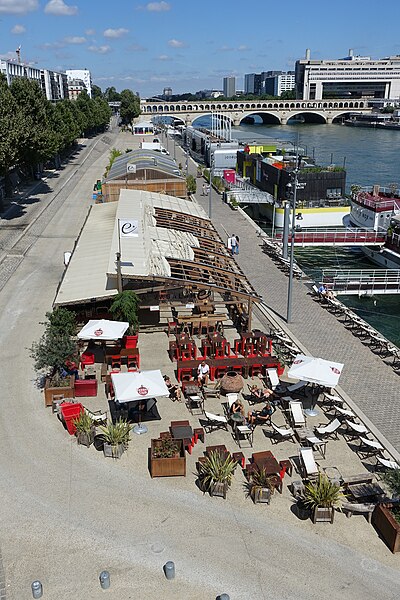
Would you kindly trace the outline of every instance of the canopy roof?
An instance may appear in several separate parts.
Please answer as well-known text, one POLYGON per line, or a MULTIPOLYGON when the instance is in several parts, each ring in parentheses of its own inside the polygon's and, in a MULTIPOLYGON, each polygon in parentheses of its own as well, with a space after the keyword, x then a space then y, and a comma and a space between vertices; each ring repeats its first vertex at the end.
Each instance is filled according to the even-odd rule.
POLYGON ((288 377, 298 379, 309 382, 314 383, 328 387, 335 387, 338 383, 344 365, 336 362, 299 354, 295 358, 288 372, 288 377))
POLYGON ((202 209, 197 203, 153 192, 123 189, 118 202, 94 205, 82 231, 56 298, 56 305, 79 303, 103 297, 110 297, 117 292, 117 275, 116 254, 121 253, 121 273, 126 288, 130 279, 135 290, 142 288, 163 289, 170 287, 181 287, 229 293, 235 299, 250 299, 258 301, 257 294, 226 247, 202 209), (120 223, 124 221, 134 222, 137 229, 136 236, 120 235, 120 223), (92 284, 86 285, 86 277, 92 284))
POLYGON ((129 326, 128 322, 111 321, 109 320, 102 319, 100 320, 89 320, 88 322, 77 335, 78 339, 88 340, 92 339, 105 340, 117 340, 122 338, 129 326))
POLYGON ((144 400, 149 398, 164 397, 169 397, 169 391, 163 378, 160 370, 152 370, 148 371, 119 373, 112 373, 111 377, 115 393, 115 400, 120 403, 144 400))
POLYGON ((115 180, 121 180, 127 177, 136 179, 137 175, 131 173, 127 174, 127 164, 136 164, 136 171, 142 171, 145 169, 150 169, 162 172, 168 177, 182 177, 179 169, 175 161, 171 158, 159 152, 153 150, 137 149, 121 155, 115 159, 105 180, 105 183, 115 180))

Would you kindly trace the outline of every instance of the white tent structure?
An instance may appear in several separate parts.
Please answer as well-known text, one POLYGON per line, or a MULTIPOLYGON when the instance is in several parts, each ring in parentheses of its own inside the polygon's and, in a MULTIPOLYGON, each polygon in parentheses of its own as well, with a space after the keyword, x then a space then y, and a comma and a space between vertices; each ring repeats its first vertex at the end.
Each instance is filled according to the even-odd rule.
POLYGON ((135 402, 157 397, 169 396, 169 391, 163 378, 160 370, 122 373, 112 373, 111 377, 115 393, 115 400, 120 403, 135 402))
POLYGON ((89 320, 88 322, 77 335, 78 339, 89 340, 93 339, 102 340, 117 340, 122 338, 129 326, 128 322, 113 321, 102 319, 100 320, 89 320))
POLYGON ((299 354, 295 358, 288 372, 288 377, 328 387, 335 387, 338 383, 342 371, 344 366, 343 364, 319 358, 316 358, 299 354))

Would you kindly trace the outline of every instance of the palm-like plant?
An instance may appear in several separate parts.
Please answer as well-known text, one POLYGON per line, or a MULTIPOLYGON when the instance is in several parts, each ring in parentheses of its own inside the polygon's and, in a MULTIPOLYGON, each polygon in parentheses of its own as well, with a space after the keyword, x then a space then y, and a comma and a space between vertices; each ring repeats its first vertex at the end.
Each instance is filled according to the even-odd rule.
POLYGON ((129 290, 125 290, 116 295, 110 307, 110 311, 114 319, 127 322, 129 323, 129 333, 134 334, 138 331, 139 322, 137 312, 138 311, 139 299, 135 292, 129 290))
POLYGON ((267 474, 265 468, 261 467, 253 472, 250 481, 246 482, 244 486, 247 491, 247 495, 252 497, 254 501, 261 495, 263 490, 269 490, 271 496, 274 492, 275 487, 271 476, 267 474))
POLYGON ((234 471, 237 463, 232 459, 230 455, 226 457, 218 451, 214 451, 207 456, 205 461, 199 464, 198 471, 199 478, 205 491, 209 491, 215 484, 219 483, 224 484, 229 487, 231 484, 234 471))
POLYGON ((129 441, 129 434, 132 427, 130 423, 125 419, 118 419, 115 424, 111 422, 106 426, 100 426, 100 430, 101 430, 107 443, 113 446, 120 444, 126 445, 129 441))
POLYGON ((94 424, 92 418, 84 411, 80 413, 80 414, 77 418, 73 419, 73 422, 76 428, 77 432, 85 433, 89 433, 93 430, 94 424))
POLYGON ((311 509, 315 509, 319 507, 328 508, 340 508, 342 500, 344 496, 339 485, 330 481, 326 475, 319 473, 317 480, 309 483, 305 486, 304 499, 304 504, 311 509))

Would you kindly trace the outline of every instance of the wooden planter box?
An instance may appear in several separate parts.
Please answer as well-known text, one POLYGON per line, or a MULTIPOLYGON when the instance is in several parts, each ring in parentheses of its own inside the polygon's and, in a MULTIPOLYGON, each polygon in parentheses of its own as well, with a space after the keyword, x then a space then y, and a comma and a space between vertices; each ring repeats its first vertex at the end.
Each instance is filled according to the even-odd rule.
POLYGON ((70 398, 75 398, 74 383, 75 385, 75 378, 73 375, 68 377, 70 382, 69 386, 63 387, 52 387, 50 384, 50 379, 46 378, 44 389, 44 398, 46 407, 51 406, 53 401, 53 396, 57 396, 62 395, 65 399, 70 398))
POLYGON ((334 520, 334 509, 333 507, 329 508, 325 507, 316 507, 313 511, 312 520, 314 524, 318 522, 329 522, 332 524, 334 520))
POLYGON ((224 483, 220 482, 216 482, 211 485, 210 490, 210 496, 217 496, 226 499, 226 496, 228 488, 228 485, 225 481, 224 483))
POLYGON ((252 493, 252 498, 254 503, 265 503, 270 504, 271 492, 269 488, 253 488, 252 493))
POLYGON ((76 433, 77 441, 78 445, 85 445, 86 447, 90 447, 94 440, 95 429, 93 427, 93 430, 89 433, 76 431, 76 433))
POLYGON ((372 515, 372 522, 387 545, 393 554, 400 551, 400 524, 395 519, 390 510, 391 504, 383 505, 385 504, 378 504, 375 509, 372 515))
POLYGON ((122 458, 121 457, 125 450, 125 445, 123 444, 112 445, 106 442, 104 442, 103 449, 104 456, 116 459, 122 458))
POLYGON ((161 440, 155 439, 151 439, 150 460, 150 471, 151 477, 161 477, 184 476, 186 475, 186 460, 185 451, 181 440, 181 446, 179 456, 170 458, 153 458, 153 450, 161 440))

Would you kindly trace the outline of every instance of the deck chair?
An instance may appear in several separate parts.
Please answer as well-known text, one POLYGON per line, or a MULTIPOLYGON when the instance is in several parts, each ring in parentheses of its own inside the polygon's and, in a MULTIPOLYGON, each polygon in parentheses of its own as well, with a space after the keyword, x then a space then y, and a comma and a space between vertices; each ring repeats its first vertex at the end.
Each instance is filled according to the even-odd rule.
POLYGON ((303 407, 302 402, 298 401, 289 401, 289 408, 291 417, 292 425, 295 427, 304 427, 306 424, 306 419, 303 411, 303 407))
POLYGON ((226 393, 227 402, 223 403, 222 404, 225 414, 226 417, 229 418, 231 412, 231 408, 234 403, 238 400, 238 394, 236 393, 228 393, 227 395, 226 393))
POLYGON ((276 369, 266 369, 266 371, 269 381, 272 390, 275 391, 276 387, 280 385, 280 381, 276 369))
POLYGON ((336 414, 339 418, 341 417, 345 418, 346 417, 354 418, 357 416, 349 409, 345 409, 339 406, 334 406, 334 407, 336 414))
POLYGON ((204 428, 205 428, 208 434, 215 430, 222 429, 228 430, 227 425, 228 427, 228 420, 225 416, 221 415, 216 415, 212 413, 205 411, 204 414, 207 420, 204 424, 204 428))
POLYGON ((297 383, 289 385, 286 389, 285 392, 291 393, 304 391, 304 389, 307 384, 307 382, 303 381, 298 381, 297 383))
POLYGON ((346 419, 345 421, 347 425, 347 430, 345 434, 346 436, 353 437, 359 437, 363 435, 367 435, 369 432, 367 428, 362 424, 360 424, 350 421, 346 419))
POLYGON ((95 426, 102 425, 107 425, 107 412, 95 411, 90 411, 92 410, 85 408, 87 407, 82 407, 84 408, 84 412, 89 416, 95 425, 95 426))
POLYGON ((273 436, 271 437, 271 441, 276 444, 280 441, 291 440, 289 441, 296 442, 295 435, 295 433, 292 428, 281 428, 277 426, 273 423, 271 423, 271 424, 273 431, 273 436))
POLYGON ((378 468, 378 466, 391 470, 400 469, 400 465, 396 462, 377 455, 376 457, 377 461, 376 467, 377 466, 378 468))
POLYGON ((323 438, 333 438, 338 439, 338 430, 341 425, 340 420, 336 418, 326 425, 321 424, 315 428, 316 433, 323 438))
POLYGON ((384 448, 379 442, 374 440, 370 440, 361 436, 360 437, 360 446, 357 452, 359 455, 363 455, 366 458, 372 456, 376 456, 377 454, 381 454, 384 450, 384 448))
POLYGON ((301 473, 303 478, 314 478, 318 475, 319 471, 318 466, 315 459, 312 447, 299 447, 299 455, 300 465, 302 473, 301 473))
POLYGON ((324 405, 329 406, 339 405, 343 405, 344 401, 341 397, 324 392, 324 402, 323 400, 324 405))

